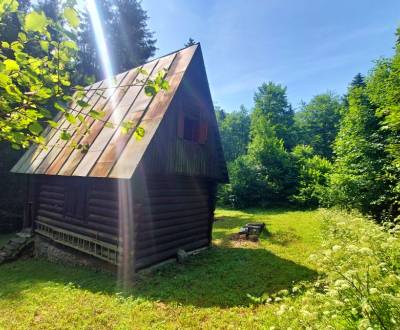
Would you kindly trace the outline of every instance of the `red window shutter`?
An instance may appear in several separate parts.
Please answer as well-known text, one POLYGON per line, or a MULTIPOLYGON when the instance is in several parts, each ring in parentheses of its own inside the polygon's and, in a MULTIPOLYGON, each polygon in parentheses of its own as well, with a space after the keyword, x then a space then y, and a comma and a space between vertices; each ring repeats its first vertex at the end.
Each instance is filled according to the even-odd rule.
POLYGON ((200 122, 199 137, 198 142, 201 144, 205 144, 207 140, 208 128, 208 122, 205 120, 201 120, 200 122))
POLYGON ((181 110, 178 114, 178 121, 177 134, 179 138, 183 138, 184 136, 184 115, 182 111, 181 110))

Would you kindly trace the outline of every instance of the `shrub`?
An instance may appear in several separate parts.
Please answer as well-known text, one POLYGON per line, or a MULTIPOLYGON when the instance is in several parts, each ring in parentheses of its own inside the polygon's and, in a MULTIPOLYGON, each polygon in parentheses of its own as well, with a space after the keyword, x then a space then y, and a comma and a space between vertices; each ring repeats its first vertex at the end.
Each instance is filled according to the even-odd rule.
POLYGON ((243 208, 251 206, 261 202, 263 198, 263 191, 265 191, 264 183, 260 174, 256 167, 247 156, 241 156, 234 161, 228 164, 228 168, 230 175, 230 183, 226 185, 221 186, 218 193, 218 200, 224 205, 228 205, 237 208, 243 208))
POLYGON ((292 154, 293 158, 296 163, 298 170, 297 192, 291 197, 291 200, 300 205, 305 206, 318 206, 324 193, 327 182, 327 178, 332 166, 328 160, 320 156, 314 154, 314 150, 311 146, 299 145, 293 149, 292 154))
POLYGON ((264 297, 264 301, 275 306, 277 328, 342 329, 400 329, 400 226, 392 225, 385 228, 357 215, 352 215, 337 211, 324 211, 324 250, 317 254, 310 257, 311 262, 315 263, 321 275, 320 279, 312 284, 308 283, 296 286, 274 297, 264 297), (294 304, 293 296, 297 295, 302 292, 294 304))

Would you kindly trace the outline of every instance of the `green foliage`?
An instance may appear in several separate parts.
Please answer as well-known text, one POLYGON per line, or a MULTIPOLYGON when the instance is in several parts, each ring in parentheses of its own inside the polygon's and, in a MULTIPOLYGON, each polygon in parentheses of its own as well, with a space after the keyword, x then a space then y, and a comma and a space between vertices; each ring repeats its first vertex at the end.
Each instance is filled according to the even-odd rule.
MULTIPOLYGON (((77 67, 79 49, 75 39, 80 21, 74 0, 58 2, 46 0, 42 0, 32 5, 19 6, 18 1, 6 1, 4 6, 0 8, 0 108, 0 140, 8 140, 15 149, 26 148, 32 143, 40 144, 44 143, 44 138, 40 135, 46 125, 58 130, 56 121, 51 120, 55 112, 62 112, 67 122, 71 124, 70 128, 60 130, 59 137, 63 140, 70 140, 77 125, 83 125, 85 134, 89 133, 89 128, 86 122, 87 116, 99 121, 103 120, 106 112, 91 110, 86 116, 78 115, 69 107, 73 99, 82 108, 86 108, 90 105, 84 100, 85 93, 82 87, 78 85, 73 86, 72 76, 77 67), (6 29, 9 24, 13 29, 6 29), (70 96, 75 89, 75 95, 70 96)), ((152 54, 151 47, 141 42, 149 36, 145 27, 142 23, 147 19, 138 2, 116 1, 111 9, 114 13, 113 19, 129 18, 131 14, 138 15, 136 22, 139 26, 134 44, 142 50, 140 62, 152 54), (131 8, 136 8, 134 13, 116 15, 122 10, 131 8)), ((169 85, 166 79, 167 69, 162 69, 146 81, 145 90, 146 94, 152 97, 160 91, 165 91, 169 89, 169 85)), ((143 128, 131 133, 138 139, 142 139, 144 132, 143 128)), ((73 141, 70 146, 83 150, 88 147, 73 141)), ((104 121, 107 127, 113 127, 112 123, 104 121)), ((148 39, 150 44, 155 41, 148 39)), ((144 81, 137 81, 139 85, 144 81)), ((84 69, 81 74, 87 73, 84 69)))
POLYGON ((243 155, 228 164, 228 170, 230 178, 230 183, 222 186, 218 192, 218 200, 224 205, 228 205, 237 208, 245 208, 250 206, 261 205, 265 199, 263 195, 265 188, 262 175, 259 170, 259 169, 252 161, 250 157, 243 155))
POLYGON ((310 261, 314 263, 321 275, 320 279, 315 283, 306 283, 302 285, 296 285, 292 289, 272 297, 263 297, 269 308, 276 307, 277 323, 281 329, 290 326, 297 328, 324 329, 397 329, 400 322, 399 298, 400 294, 400 279, 398 275, 400 268, 400 243, 399 226, 393 227, 388 231, 368 220, 359 216, 329 211, 323 214, 324 221, 323 230, 324 243, 320 251, 310 256, 310 261), (299 295, 299 299, 293 305, 293 297, 299 295))
POLYGON ((237 111, 226 113, 221 109, 217 109, 217 118, 226 162, 230 162, 247 153, 247 146, 249 141, 250 125, 250 117, 247 109, 242 106, 239 111, 237 111))
POLYGON ((331 204, 340 205, 347 208, 355 208, 366 214, 371 214, 378 218, 385 216, 395 217, 397 212, 393 207, 396 198, 393 188, 399 175, 388 166, 391 162, 385 147, 387 143, 387 135, 380 127, 380 122, 376 115, 376 107, 371 104, 367 87, 351 87, 348 98, 349 108, 342 121, 340 130, 336 139, 334 148, 336 157, 332 173, 329 179, 328 200, 331 204))
POLYGON ((295 115, 295 129, 297 133, 297 143, 311 146, 314 150, 316 154, 332 160, 333 150, 333 143, 336 137, 341 117, 342 104, 339 97, 329 92, 323 94, 317 95, 307 104, 303 104, 302 108, 295 115))
MULTIPOLYGON (((381 122, 381 129, 388 135, 386 149, 392 157, 393 170, 397 172, 397 178, 399 178, 400 164, 400 43, 396 47, 396 52, 393 58, 385 60, 378 61, 369 79, 367 86, 368 92, 371 102, 377 109, 377 115, 381 122)), ((396 189, 398 193, 400 192, 399 184, 396 189)), ((400 196, 398 195, 398 203, 400 199, 400 196)))
POLYGON ((298 170, 298 179, 297 183, 298 191, 290 198, 297 204, 304 206, 318 206, 324 198, 325 188, 327 184, 328 176, 331 170, 332 165, 328 160, 318 155, 315 155, 311 146, 299 145, 293 149, 292 154, 293 158, 296 163, 298 170))
MULTIPOLYGON (((26 147, 31 143, 43 143, 43 138, 39 136, 44 126, 52 116, 48 109, 49 100, 63 100, 64 95, 69 92, 70 80, 69 68, 73 66, 76 50, 76 45, 73 36, 74 27, 62 17, 48 18, 44 12, 25 8, 19 8, 17 1, 5 1, 8 5, 1 7, 0 23, 1 27, 11 21, 16 29, 15 33, 1 29, 0 68, 0 140, 9 141, 14 148, 26 147), (53 39, 53 31, 57 31, 58 39, 53 39)), ((65 5, 65 9, 75 10, 65 5)))
POLYGON ((288 197, 294 192, 295 186, 296 170, 293 165, 290 154, 285 149, 282 140, 278 139, 272 126, 265 115, 253 111, 251 121, 251 140, 248 147, 248 154, 239 157, 228 166, 230 177, 230 184, 220 190, 220 198, 222 202, 240 208, 261 205, 265 206, 270 205, 278 205, 288 203, 288 197))
POLYGON ((294 146, 294 138, 292 130, 294 111, 287 99, 286 91, 286 87, 272 82, 267 83, 263 83, 257 90, 254 96, 254 113, 258 116, 263 115, 268 120, 270 125, 272 125, 276 133, 277 137, 283 141, 286 148, 289 150, 294 146))

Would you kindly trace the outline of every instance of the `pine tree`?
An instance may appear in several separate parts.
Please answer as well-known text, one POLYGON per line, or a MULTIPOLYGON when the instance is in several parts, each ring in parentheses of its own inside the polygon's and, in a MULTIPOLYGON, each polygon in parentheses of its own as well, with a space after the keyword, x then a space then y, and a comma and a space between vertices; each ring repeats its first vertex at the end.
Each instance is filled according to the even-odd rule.
POLYGON ((365 87, 366 85, 364 80, 364 76, 360 73, 357 73, 353 79, 350 85, 352 87, 365 87))
MULTIPOLYGON (((141 6, 141 2, 137 0, 98 0, 96 2, 103 26, 107 46, 109 50, 114 73, 118 73, 128 70, 141 64, 154 55, 156 49, 155 45, 156 41, 147 26, 148 16, 141 6)), ((95 33, 90 22, 89 14, 85 11, 82 15, 82 20, 81 29, 79 35, 79 46, 80 50, 78 68, 78 72, 84 76, 93 76, 97 80, 102 79, 104 74, 101 65, 101 57, 96 46, 95 33)), ((78 77, 77 80, 83 80, 83 77, 78 77)))
POLYGON ((197 43, 195 41, 194 39, 190 37, 188 40, 189 41, 185 43, 185 47, 188 47, 193 45, 197 43))

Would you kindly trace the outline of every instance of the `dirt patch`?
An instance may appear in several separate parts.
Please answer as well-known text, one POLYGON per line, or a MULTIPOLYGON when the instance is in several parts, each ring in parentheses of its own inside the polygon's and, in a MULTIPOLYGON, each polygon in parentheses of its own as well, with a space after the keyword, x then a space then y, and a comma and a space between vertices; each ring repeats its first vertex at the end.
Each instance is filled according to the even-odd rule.
POLYGON ((256 237, 252 238, 254 237, 245 238, 247 237, 244 235, 240 235, 237 233, 236 233, 229 236, 229 242, 232 247, 255 247, 259 245, 259 241, 256 237))

